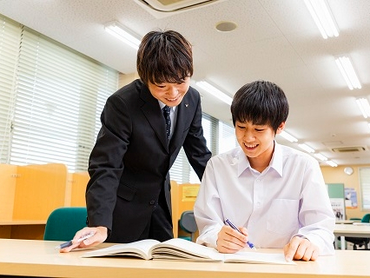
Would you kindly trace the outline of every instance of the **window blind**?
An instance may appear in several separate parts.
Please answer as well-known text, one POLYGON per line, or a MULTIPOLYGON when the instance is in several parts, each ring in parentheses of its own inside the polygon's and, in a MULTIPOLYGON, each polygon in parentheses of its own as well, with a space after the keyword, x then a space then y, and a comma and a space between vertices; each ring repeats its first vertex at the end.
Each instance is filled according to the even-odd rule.
MULTIPOLYGON (((86 171, 88 158, 101 125, 100 120, 100 115, 107 97, 118 89, 118 72, 95 61, 12 20, 0 15, 0 158, 0 163, 9 163, 18 165, 52 163, 62 163, 67 165, 70 172, 81 171, 86 171)), ((225 142, 231 142, 229 128, 211 116, 203 113, 203 128, 209 149, 215 154, 223 151, 225 142)), ((189 182, 198 183, 199 179, 189 164, 183 149, 171 169, 171 178, 181 183, 189 182)))
POLYGON ((218 153, 223 153, 232 149, 236 147, 238 144, 236 139, 234 127, 219 121, 219 130, 218 141, 219 139, 218 148, 218 153))
POLYGON ((360 185, 362 198, 362 209, 366 210, 370 210, 370 168, 368 167, 362 167, 364 168, 359 168, 360 181, 360 185))
POLYGON ((118 88, 118 73, 89 59, 25 27, 24 26, 18 64, 18 77, 16 87, 16 104, 13 123, 14 126, 10 162, 17 165, 38 163, 57 162, 66 164, 70 172, 79 171, 86 171, 88 158, 100 126, 99 117, 106 98, 118 88))
POLYGON ((86 171, 89 155, 100 127, 100 114, 108 96, 118 89, 118 72, 91 59, 26 27, 15 23, 12 28, 18 32, 12 35, 4 34, 9 20, 2 18, 2 31, 0 39, 1 46, 0 79, 5 85, 1 86, 0 97, 0 115, 2 119, 0 128, 1 144, 1 162, 18 165, 52 163, 63 163, 67 165, 70 172, 81 171, 86 171), (3 47, 4 41, 8 43, 9 50, 3 47))
MULTIPOLYGON (((217 154, 217 144, 218 140, 217 136, 218 132, 217 133, 218 127, 218 120, 209 115, 205 113, 203 113, 202 118, 202 124, 204 136, 206 138, 207 144, 208 149, 212 152, 213 155, 217 154)), ((197 175, 194 170, 190 166, 189 171, 190 171, 189 176, 189 182, 192 183, 200 183, 200 181, 197 175)))
POLYGON ((170 170, 170 179, 175 181, 179 183, 184 183, 189 182, 189 178, 190 166, 187 160, 186 155, 183 149, 182 147, 175 161, 170 170))
MULTIPOLYGON (((188 161, 185 153, 182 148, 175 162, 170 170, 170 176, 171 180, 174 180, 179 183, 199 183, 200 181, 198 177, 193 169, 190 165, 188 161)), ((202 119, 202 124, 204 136, 207 141, 207 146, 213 154, 217 154, 216 149, 218 138, 218 120, 207 114, 203 112, 202 119)))
POLYGON ((21 36, 21 25, 8 19, 0 14, 0 89, 0 163, 9 163, 11 132, 11 121, 15 97, 14 87, 15 81, 15 76, 18 59, 19 48, 19 44, 21 36))

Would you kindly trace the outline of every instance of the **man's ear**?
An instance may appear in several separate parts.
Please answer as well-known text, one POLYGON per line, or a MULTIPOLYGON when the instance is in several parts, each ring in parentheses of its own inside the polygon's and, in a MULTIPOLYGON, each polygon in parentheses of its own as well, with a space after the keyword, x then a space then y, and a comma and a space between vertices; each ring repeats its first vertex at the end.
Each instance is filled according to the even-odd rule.
POLYGON ((282 122, 279 126, 276 132, 276 134, 279 134, 284 130, 285 126, 285 122, 282 122))

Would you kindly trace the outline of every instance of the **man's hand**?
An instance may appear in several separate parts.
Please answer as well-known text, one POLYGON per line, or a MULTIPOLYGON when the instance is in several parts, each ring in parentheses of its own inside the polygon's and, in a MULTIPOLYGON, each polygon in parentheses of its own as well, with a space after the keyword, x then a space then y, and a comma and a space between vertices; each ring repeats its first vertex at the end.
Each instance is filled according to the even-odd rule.
POLYGON ((68 247, 60 249, 61 254, 62 253, 66 253, 76 248, 83 248, 92 247, 97 245, 105 241, 108 235, 108 229, 105 227, 99 226, 101 227, 86 227, 82 229, 77 232, 72 240, 72 245, 68 247), (79 239, 90 233, 94 233, 92 234, 94 235, 80 242, 78 242, 79 239))
POLYGON ((292 239, 284 248, 284 254, 287 261, 298 260, 310 261, 315 261, 317 258, 319 254, 319 248, 304 237, 295 236, 292 239))
POLYGON ((234 253, 244 248, 246 245, 248 238, 248 236, 247 231, 245 227, 239 228, 242 233, 242 234, 228 226, 224 225, 218 234, 217 245, 217 250, 221 253, 234 253))

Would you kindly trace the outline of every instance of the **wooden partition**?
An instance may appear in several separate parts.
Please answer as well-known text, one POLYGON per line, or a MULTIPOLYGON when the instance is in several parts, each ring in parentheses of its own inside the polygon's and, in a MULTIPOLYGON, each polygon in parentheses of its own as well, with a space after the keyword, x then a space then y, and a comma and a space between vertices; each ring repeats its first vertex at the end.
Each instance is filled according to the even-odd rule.
POLYGON ((73 173, 69 174, 69 176, 67 186, 67 190, 69 198, 67 199, 66 200, 66 206, 71 206, 75 207, 86 206, 85 195, 86 187, 88 182, 90 178, 88 172, 75 172, 77 173, 73 173))
POLYGON ((13 219, 13 212, 15 193, 16 188, 17 172, 17 166, 13 165, 4 164, 0 164, 0 219, 4 221, 9 221, 13 219))
POLYGON ((67 180, 67 167, 63 164, 47 164, 43 165, 36 165, 18 166, 18 176, 16 185, 13 215, 13 220, 46 220, 51 212, 56 208, 64 206, 67 180))
POLYGON ((192 183, 179 184, 175 181, 171 181, 171 188, 172 210, 172 215, 173 227, 174 237, 179 237, 179 232, 178 221, 180 218, 183 211, 189 210, 193 210, 194 205, 199 189, 199 184, 190 184, 192 183))
MULTIPOLYGON (((87 172, 73 173, 68 173, 67 167, 63 164, 28 165, 24 166, 20 166, 0 164, 0 237, 11 238, 38 239, 42 239, 44 226, 48 217, 53 210, 59 207, 68 206, 85 206, 85 192, 89 177, 87 172), (30 231, 33 225, 37 231, 30 231)), ((179 231, 178 222, 183 211, 192 210, 199 190, 199 184, 179 184, 171 180, 172 213, 172 217, 174 229, 174 236, 179 237, 179 231)))
POLYGON ((0 237, 11 238, 34 239, 42 239, 46 221, 49 215, 54 209, 65 205, 65 201, 67 178, 67 167, 63 164, 54 164, 34 165, 18 166, 14 165, 0 164, 0 237))

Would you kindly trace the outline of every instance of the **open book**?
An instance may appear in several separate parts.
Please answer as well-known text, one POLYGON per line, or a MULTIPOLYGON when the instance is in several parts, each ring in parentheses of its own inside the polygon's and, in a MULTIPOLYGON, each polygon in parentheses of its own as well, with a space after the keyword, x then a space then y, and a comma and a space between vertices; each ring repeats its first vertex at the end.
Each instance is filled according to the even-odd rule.
POLYGON ((156 240, 148 239, 138 241, 130 243, 118 244, 109 247, 87 252, 81 257, 86 257, 123 256, 138 257, 146 260, 157 259, 183 260, 194 261, 211 261, 249 263, 285 264, 296 264, 293 262, 287 262, 282 254, 261 253, 256 251, 238 252, 234 254, 225 254, 219 253, 216 249, 208 247, 186 240, 179 238, 175 238, 162 242, 156 240))

